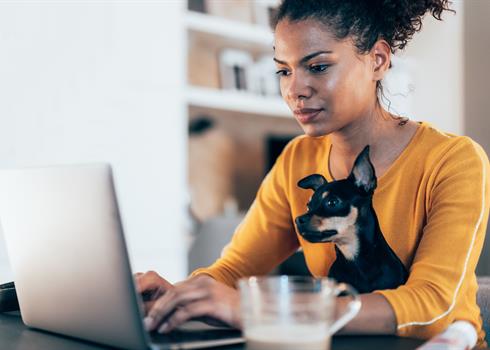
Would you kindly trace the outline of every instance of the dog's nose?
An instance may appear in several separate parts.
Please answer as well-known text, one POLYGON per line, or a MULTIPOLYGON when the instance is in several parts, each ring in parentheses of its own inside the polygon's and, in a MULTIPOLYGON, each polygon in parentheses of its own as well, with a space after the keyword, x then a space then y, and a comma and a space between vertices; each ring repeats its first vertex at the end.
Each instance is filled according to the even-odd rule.
POLYGON ((297 224, 301 225, 307 222, 307 218, 303 215, 304 216, 298 216, 296 219, 297 224))

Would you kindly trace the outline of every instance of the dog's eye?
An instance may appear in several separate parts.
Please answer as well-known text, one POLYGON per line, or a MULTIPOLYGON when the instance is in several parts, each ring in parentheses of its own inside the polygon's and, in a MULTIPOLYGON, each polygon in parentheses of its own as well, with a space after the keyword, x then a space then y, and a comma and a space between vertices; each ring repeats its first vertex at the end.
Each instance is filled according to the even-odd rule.
POLYGON ((337 198, 331 198, 327 199, 326 203, 327 207, 332 208, 338 205, 339 201, 337 198))

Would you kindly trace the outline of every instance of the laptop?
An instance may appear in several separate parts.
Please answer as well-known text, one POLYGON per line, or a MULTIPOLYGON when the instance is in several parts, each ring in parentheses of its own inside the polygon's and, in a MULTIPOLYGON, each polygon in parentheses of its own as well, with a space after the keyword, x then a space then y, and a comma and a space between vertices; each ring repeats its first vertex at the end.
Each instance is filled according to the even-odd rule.
POLYGON ((111 168, 108 164, 93 164, 5 170, 0 170, 0 220, 14 277, 22 318, 27 326, 107 345, 113 348, 136 349, 192 349, 241 343, 243 339, 239 330, 187 325, 167 335, 150 335, 144 329, 141 297, 136 291, 132 274, 117 203, 111 168))

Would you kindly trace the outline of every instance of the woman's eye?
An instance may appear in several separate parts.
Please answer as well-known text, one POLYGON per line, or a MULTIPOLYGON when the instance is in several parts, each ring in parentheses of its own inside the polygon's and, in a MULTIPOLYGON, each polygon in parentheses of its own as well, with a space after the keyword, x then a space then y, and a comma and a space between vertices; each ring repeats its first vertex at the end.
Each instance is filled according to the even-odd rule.
POLYGON ((329 66, 325 64, 319 64, 321 65, 316 65, 310 66, 310 71, 314 73, 321 73, 326 71, 329 66))
POLYGON ((281 70, 276 71, 276 75, 281 76, 286 76, 290 73, 286 70, 283 69, 281 70))

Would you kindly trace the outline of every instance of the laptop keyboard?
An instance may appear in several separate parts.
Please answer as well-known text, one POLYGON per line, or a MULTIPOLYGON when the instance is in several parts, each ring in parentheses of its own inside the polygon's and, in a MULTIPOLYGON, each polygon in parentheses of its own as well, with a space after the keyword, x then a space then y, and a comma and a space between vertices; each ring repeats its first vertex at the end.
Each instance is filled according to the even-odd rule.
POLYGON ((217 330, 175 330, 169 333, 165 334, 160 334, 155 332, 150 334, 152 342, 159 343, 172 343, 191 342, 198 341, 217 340, 234 338, 238 338, 242 336, 241 331, 233 329, 221 329, 217 330))

